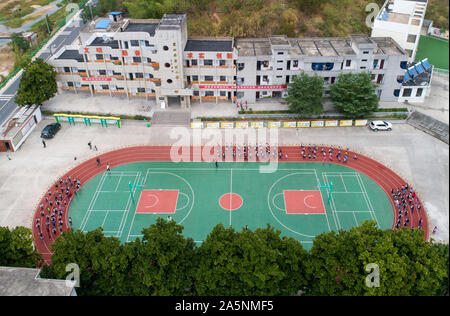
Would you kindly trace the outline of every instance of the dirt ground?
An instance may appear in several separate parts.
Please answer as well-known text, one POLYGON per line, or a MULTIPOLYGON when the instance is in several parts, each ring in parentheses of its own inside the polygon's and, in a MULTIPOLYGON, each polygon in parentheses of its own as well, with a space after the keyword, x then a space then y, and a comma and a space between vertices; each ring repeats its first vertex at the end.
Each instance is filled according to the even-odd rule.
POLYGON ((14 53, 9 49, 11 48, 7 45, 1 45, 0 48, 0 75, 2 75, 6 77, 9 75, 10 71, 14 65, 14 53))

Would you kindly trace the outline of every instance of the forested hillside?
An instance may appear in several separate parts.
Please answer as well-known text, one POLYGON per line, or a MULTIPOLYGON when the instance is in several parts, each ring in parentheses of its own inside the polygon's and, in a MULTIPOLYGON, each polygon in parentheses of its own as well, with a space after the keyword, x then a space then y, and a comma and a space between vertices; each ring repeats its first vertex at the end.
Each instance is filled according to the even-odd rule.
MULTIPOLYGON (((366 18, 371 12, 366 12, 366 6, 370 3, 376 3, 381 7, 385 0, 244 0, 101 0, 103 11, 114 10, 123 10, 129 18, 160 18, 165 13, 188 13, 188 27, 190 36, 222 36, 245 37, 264 37, 268 35, 283 34, 292 37, 337 37, 352 34, 364 33, 370 35, 370 29, 365 25, 366 18)), ((448 24, 448 0, 430 0, 427 13, 432 18, 436 19, 435 24, 448 24)))

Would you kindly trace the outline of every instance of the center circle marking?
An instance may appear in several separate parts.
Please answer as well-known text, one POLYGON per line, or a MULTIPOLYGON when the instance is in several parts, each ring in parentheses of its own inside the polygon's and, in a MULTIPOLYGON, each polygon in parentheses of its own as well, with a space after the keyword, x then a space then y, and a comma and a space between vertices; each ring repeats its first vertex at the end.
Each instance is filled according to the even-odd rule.
POLYGON ((222 208, 226 210, 233 211, 238 209, 242 206, 243 202, 243 200, 241 196, 237 194, 233 193, 229 193, 222 195, 220 198, 219 203, 222 208))

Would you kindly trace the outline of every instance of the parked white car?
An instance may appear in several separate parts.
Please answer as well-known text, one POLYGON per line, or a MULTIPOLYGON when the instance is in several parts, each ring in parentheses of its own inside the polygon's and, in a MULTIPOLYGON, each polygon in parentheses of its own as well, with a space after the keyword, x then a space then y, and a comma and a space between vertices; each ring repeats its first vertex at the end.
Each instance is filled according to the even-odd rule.
POLYGON ((392 124, 388 122, 379 120, 380 121, 371 121, 369 125, 372 130, 375 131, 384 130, 391 131, 392 129, 392 124))

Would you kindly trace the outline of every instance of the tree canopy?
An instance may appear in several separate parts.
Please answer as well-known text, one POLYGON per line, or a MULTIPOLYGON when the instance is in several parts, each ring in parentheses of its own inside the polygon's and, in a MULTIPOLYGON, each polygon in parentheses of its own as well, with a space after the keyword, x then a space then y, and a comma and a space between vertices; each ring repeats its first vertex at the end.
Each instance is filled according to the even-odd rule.
POLYGON ((33 244, 34 238, 33 238, 31 229, 19 226, 10 230, 8 227, 0 227, 0 266, 20 267, 35 268, 41 264, 42 256, 34 249, 33 244))
POLYGON ((56 74, 55 69, 41 58, 37 58, 35 61, 25 64, 15 101, 20 106, 24 106, 36 104, 40 106, 44 102, 50 99, 57 93, 56 74))
POLYGON ((314 76, 310 76, 303 72, 302 72, 300 76, 293 76, 293 82, 289 84, 288 91, 288 96, 286 100, 289 105, 290 111, 297 114, 308 115, 315 115, 323 113, 323 100, 324 86, 323 88, 324 79, 316 74, 314 76))
POLYGON ((338 77, 337 82, 330 87, 330 96, 337 110, 349 118, 362 118, 372 113, 377 109, 379 100, 375 93, 376 85, 372 81, 372 75, 368 72, 363 72, 359 73, 354 73, 340 74, 338 77))
MULTIPOLYGON (((144 237, 123 244, 115 237, 105 237, 101 228, 87 233, 71 230, 62 234, 52 245, 52 265, 44 266, 41 276, 45 278, 66 279, 66 265, 74 262, 80 267, 81 287, 76 290, 79 295, 179 295, 245 296, 250 295, 291 295, 300 293, 304 295, 349 296, 373 295, 394 296, 448 295, 448 246, 425 241, 423 231, 404 228, 396 231, 379 229, 374 221, 367 221, 349 230, 333 231, 317 235, 308 253, 298 240, 281 236, 281 232, 270 226, 252 231, 247 229, 237 231, 232 227, 225 227, 221 224, 216 225, 200 245, 183 236, 183 227, 174 222, 159 218, 156 223, 142 231, 144 237)), ((0 229, 0 265, 36 266, 37 258, 32 249, 30 232, 21 228, 10 238, 6 229, 0 229)))

